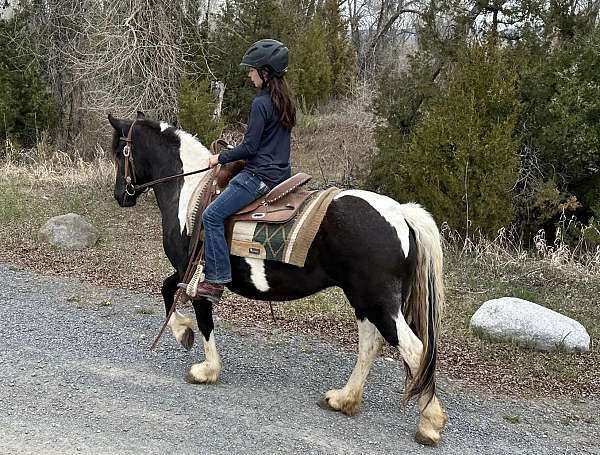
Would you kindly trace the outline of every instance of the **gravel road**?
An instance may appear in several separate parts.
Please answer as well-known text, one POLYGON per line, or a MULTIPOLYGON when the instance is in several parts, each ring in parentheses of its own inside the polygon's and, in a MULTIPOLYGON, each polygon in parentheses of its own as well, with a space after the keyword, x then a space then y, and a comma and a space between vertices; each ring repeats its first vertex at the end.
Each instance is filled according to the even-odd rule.
POLYGON ((217 342, 225 365, 219 384, 210 386, 185 384, 183 377, 190 365, 202 356, 198 345, 189 353, 178 346, 168 332, 154 354, 147 350, 163 318, 162 302, 157 297, 116 289, 99 288, 70 279, 43 276, 0 264, 0 453, 5 454, 114 454, 185 454, 290 453, 313 454, 600 454, 599 400, 526 400, 478 395, 442 377, 439 381, 441 399, 450 414, 450 423, 438 448, 420 447, 413 438, 417 416, 416 405, 400 408, 403 368, 398 362, 378 359, 368 380, 362 411, 354 418, 320 409, 316 403, 327 389, 341 387, 354 365, 355 353, 297 334, 257 331, 218 321, 217 342))

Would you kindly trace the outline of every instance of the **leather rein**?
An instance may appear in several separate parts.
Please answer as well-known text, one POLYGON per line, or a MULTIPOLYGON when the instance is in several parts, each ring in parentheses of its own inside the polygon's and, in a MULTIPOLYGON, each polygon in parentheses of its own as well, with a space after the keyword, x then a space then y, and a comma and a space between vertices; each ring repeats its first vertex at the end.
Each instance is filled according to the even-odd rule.
MULTIPOLYGON (((125 159, 124 171, 124 175, 126 183, 125 191, 127 195, 134 196, 136 192, 146 189, 154 185, 172 180, 178 178, 205 172, 212 168, 209 167, 185 173, 181 173, 161 178, 139 185, 136 184, 136 177, 134 161, 132 150, 132 131, 137 119, 132 122, 126 137, 121 136, 120 140, 126 143, 123 149, 123 155, 125 159)), ((226 141, 218 140, 219 145, 227 145, 226 141)))

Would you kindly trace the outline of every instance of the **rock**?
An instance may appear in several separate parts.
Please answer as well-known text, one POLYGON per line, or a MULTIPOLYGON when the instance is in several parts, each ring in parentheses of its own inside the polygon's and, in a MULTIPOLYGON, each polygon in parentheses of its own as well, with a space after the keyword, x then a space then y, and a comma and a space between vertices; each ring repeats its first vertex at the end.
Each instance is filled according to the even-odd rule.
POLYGON ((471 329, 481 337, 497 340, 514 342, 520 345, 543 351, 558 349, 568 351, 588 352, 590 348, 590 337, 585 328, 578 322, 561 314, 537 304, 522 299, 506 297, 487 301, 478 309, 472 317, 470 323, 471 329))
POLYGON ((40 230, 39 235, 39 239, 59 247, 70 249, 82 249, 94 246, 99 237, 97 229, 81 216, 73 213, 54 217, 49 219, 40 230))

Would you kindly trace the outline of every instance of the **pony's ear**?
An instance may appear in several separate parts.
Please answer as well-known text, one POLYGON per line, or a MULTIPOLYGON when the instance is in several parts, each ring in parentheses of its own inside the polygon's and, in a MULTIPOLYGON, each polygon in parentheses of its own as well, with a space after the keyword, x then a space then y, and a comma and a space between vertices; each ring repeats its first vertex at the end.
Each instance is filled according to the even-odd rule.
POLYGON ((140 119, 145 119, 145 114, 141 111, 137 111, 137 117, 135 118, 140 119))
POLYGON ((114 117, 113 117, 109 112, 108 117, 109 122, 117 132, 123 136, 125 136, 127 133, 129 129, 131 122, 124 120, 118 119, 114 117))

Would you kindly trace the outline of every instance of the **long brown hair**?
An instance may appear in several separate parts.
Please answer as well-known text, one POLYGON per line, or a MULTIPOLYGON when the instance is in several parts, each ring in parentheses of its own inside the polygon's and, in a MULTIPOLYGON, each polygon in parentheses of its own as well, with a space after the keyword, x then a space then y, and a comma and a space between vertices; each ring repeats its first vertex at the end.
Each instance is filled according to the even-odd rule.
POLYGON ((291 130, 296 125, 296 109, 295 104, 291 90, 286 80, 278 77, 273 77, 269 80, 268 85, 269 91, 272 102, 280 113, 280 120, 284 127, 291 130))

